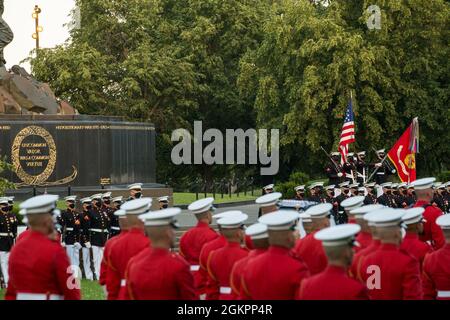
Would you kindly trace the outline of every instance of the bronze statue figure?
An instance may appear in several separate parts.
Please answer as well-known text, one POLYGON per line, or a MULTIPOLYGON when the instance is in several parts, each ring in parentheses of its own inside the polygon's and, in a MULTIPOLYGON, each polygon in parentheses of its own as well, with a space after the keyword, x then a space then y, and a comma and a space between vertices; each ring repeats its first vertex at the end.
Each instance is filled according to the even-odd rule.
POLYGON ((0 0, 0 67, 3 67, 6 63, 3 52, 5 47, 12 41, 14 36, 12 31, 7 23, 3 20, 2 16, 4 11, 4 0, 0 0))

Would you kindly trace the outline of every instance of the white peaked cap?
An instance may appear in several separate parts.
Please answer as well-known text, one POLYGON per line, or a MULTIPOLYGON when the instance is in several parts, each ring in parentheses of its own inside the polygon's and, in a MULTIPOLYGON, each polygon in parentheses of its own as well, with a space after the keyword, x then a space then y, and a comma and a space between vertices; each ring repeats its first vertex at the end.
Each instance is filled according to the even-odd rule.
POLYGON ((312 222, 311 215, 310 215, 307 213, 303 212, 299 214, 299 217, 302 223, 303 222, 308 223, 312 222))
POLYGON ((314 234, 314 238, 322 242, 322 246, 337 246, 349 244, 351 243, 357 233, 360 232, 361 228, 358 224, 341 224, 343 225, 334 226, 323 229, 314 234))
POLYGON ((414 208, 406 209, 403 211, 405 212, 403 216, 402 217, 403 222, 407 225, 408 225, 420 222, 423 218, 423 212, 426 210, 422 207, 418 207, 414 208))
POLYGON ((168 202, 169 200, 169 196, 163 196, 158 198, 158 202, 168 202))
POLYGON ((450 214, 440 215, 436 220, 436 224, 440 226, 441 228, 446 230, 449 229, 450 229, 450 214))
POLYGON ((138 215, 142 214, 146 212, 150 209, 152 202, 152 198, 144 197, 145 198, 136 199, 129 201, 125 203, 121 206, 121 210, 125 211, 127 215, 138 215))
POLYGON ((399 225, 402 220, 402 217, 405 213, 403 209, 380 209, 382 210, 373 211, 375 212, 382 211, 378 214, 376 214, 370 217, 368 221, 372 223, 377 227, 386 227, 395 226, 399 225))
POLYGON ((90 197, 91 199, 92 200, 99 199, 101 200, 103 195, 104 194, 98 193, 100 194, 95 194, 90 197))
POLYGON ((248 215, 246 214, 241 214, 237 215, 232 215, 221 218, 217 221, 217 224, 221 226, 222 229, 233 229, 238 228, 248 219, 248 215))
POLYGON ((115 202, 122 202, 123 200, 123 196, 119 196, 114 198, 110 201, 115 202))
POLYGON ((181 209, 174 207, 176 208, 171 208, 155 211, 149 212, 145 214, 139 216, 139 218, 143 221, 145 226, 166 226, 171 224, 175 221, 174 217, 181 213, 181 209))
POLYGON ((330 214, 330 212, 333 207, 333 205, 329 203, 323 203, 311 207, 306 210, 305 213, 310 215, 311 219, 319 218, 323 218, 330 214))
POLYGON ((416 180, 410 184, 416 190, 421 190, 428 189, 432 188, 433 184, 436 180, 436 178, 432 177, 428 177, 430 178, 425 178, 416 180))
POLYGON ((188 210, 193 214, 200 214, 206 212, 211 209, 212 205, 213 207, 214 198, 213 198, 209 197, 211 198, 206 198, 198 200, 193 202, 188 206, 188 210))
POLYGON ((48 213, 56 208, 56 202, 60 197, 56 195, 45 194, 47 195, 41 195, 33 197, 21 203, 19 207, 26 215, 33 214, 41 214, 48 213))
POLYGON ((227 211, 216 214, 212 216, 213 218, 217 220, 223 218, 230 216, 237 215, 242 215, 243 213, 242 211, 236 210, 230 210, 232 211, 227 211))
POLYGON ((362 206, 365 199, 365 197, 363 196, 355 196, 346 199, 341 202, 341 206, 346 210, 352 210, 358 208, 362 206))
POLYGON ((278 192, 274 192, 274 193, 267 194, 257 198, 255 201, 255 203, 262 207, 265 207, 275 205, 282 196, 282 194, 278 192))
POLYGON ((114 212, 114 214, 115 216, 122 217, 126 215, 126 211, 121 209, 117 210, 114 212))
POLYGON ((267 225, 268 230, 275 230, 282 231, 289 230, 295 222, 299 219, 299 213, 293 210, 280 210, 261 216, 257 222, 267 225))
POLYGON ((368 213, 372 211, 377 210, 384 208, 388 208, 380 204, 369 204, 371 205, 367 205, 353 209, 350 212, 350 214, 357 216, 363 216, 368 213))
POLYGON ((82 204, 87 203, 91 203, 92 201, 90 197, 87 197, 80 199, 80 201, 82 204))
POLYGON ((349 185, 349 181, 346 181, 339 184, 339 186, 340 188, 347 187, 348 189, 349 185))
POLYGON ((68 196, 63 199, 66 201, 76 201, 77 196, 75 195, 70 195, 72 196, 68 196))
POLYGON ((129 191, 130 190, 142 190, 142 185, 144 184, 140 183, 135 183, 133 184, 132 184, 127 187, 129 191))
POLYGON ((318 187, 322 187, 324 186, 324 182, 316 182, 312 184, 309 186, 309 189, 312 189, 318 187))
POLYGON ((267 225, 261 223, 257 223, 248 227, 245 232, 247 236, 250 236, 252 240, 263 239, 268 238, 268 229, 267 225))

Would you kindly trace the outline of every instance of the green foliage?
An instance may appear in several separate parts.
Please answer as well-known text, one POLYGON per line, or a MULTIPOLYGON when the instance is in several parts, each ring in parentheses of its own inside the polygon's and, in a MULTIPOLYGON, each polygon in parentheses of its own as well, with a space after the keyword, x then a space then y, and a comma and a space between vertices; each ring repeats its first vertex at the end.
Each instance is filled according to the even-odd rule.
POLYGON ((421 127, 421 152, 419 169, 429 173, 441 170, 449 165, 448 155, 450 151, 448 126, 450 119, 448 78, 449 70, 448 55, 449 5, 442 0, 376 1, 382 12, 381 30, 368 30, 366 23, 368 15, 365 10, 374 1, 357 1, 335 0, 327 8, 311 5, 310 1, 287 0, 279 2, 278 12, 264 26, 265 36, 258 49, 247 53, 241 62, 241 73, 238 83, 242 96, 254 101, 258 127, 279 127, 282 131, 282 158, 285 169, 295 167, 306 172, 312 167, 316 176, 327 160, 320 151, 320 145, 329 150, 337 148, 345 110, 352 90, 355 116, 357 141, 355 149, 372 151, 372 147, 389 149, 411 122, 413 117, 418 116, 421 127))
POLYGON ((378 1, 360 0, 333 0, 326 8, 317 1, 301 0, 266 1, 252 0, 76 0, 81 9, 81 29, 73 31, 69 42, 56 48, 40 50, 37 58, 31 60, 33 72, 39 80, 49 82, 57 94, 86 114, 120 115, 132 120, 154 122, 158 131, 158 181, 165 182, 172 178, 174 184, 186 189, 198 176, 209 181, 224 177, 231 179, 256 174, 258 168, 250 166, 172 166, 170 159, 172 129, 181 127, 191 129, 194 120, 203 120, 203 128, 277 128, 281 130, 280 171, 277 180, 288 180, 291 172, 302 171, 312 178, 322 177, 326 160, 319 146, 329 151, 337 147, 344 114, 351 91, 356 119, 356 144, 350 147, 356 151, 367 150, 372 155, 372 148, 390 148, 414 118, 418 115, 421 129, 418 169, 420 175, 429 175, 449 168, 450 138, 449 81, 449 4, 443 0, 378 1), (376 3, 381 9, 381 30, 368 30, 366 23, 368 16, 366 7, 376 3))
POLYGON ((437 177, 437 180, 442 182, 444 183, 448 181, 450 181, 450 172, 449 170, 441 172, 437 177))
POLYGON ((295 192, 294 188, 299 185, 294 181, 289 181, 287 182, 276 184, 276 191, 282 193, 283 197, 283 199, 293 199, 295 196, 295 192))
POLYGON ((1 177, 3 172, 12 170, 12 166, 8 163, 7 164, 6 158, 0 158, 0 196, 4 195, 4 192, 8 189, 15 189, 15 188, 14 184, 10 182, 5 178, 1 177))
POLYGON ((305 173, 297 171, 296 172, 292 172, 289 178, 289 181, 291 181, 297 184, 296 186, 303 184, 306 184, 310 179, 309 175, 305 173))

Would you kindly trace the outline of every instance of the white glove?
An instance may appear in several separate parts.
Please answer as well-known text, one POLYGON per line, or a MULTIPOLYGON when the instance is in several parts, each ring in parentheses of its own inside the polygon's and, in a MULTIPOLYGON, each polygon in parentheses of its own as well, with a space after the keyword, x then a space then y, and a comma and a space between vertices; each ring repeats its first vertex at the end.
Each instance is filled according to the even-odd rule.
POLYGON ((61 242, 61 246, 64 247, 67 245, 63 242, 61 242))
POLYGON ((394 170, 393 168, 392 173, 395 174, 396 172, 395 168, 394 170))
POLYGON ((337 175, 338 177, 342 177, 343 175, 342 171, 341 173, 340 171, 337 175))
POLYGON ((73 245, 76 250, 78 250, 82 248, 81 244, 79 242, 75 242, 74 245, 73 245))
POLYGON ((92 247, 90 242, 85 242, 85 247, 89 249, 92 247))
POLYGON ((376 163, 375 166, 376 167, 378 168, 382 166, 382 163, 376 163))

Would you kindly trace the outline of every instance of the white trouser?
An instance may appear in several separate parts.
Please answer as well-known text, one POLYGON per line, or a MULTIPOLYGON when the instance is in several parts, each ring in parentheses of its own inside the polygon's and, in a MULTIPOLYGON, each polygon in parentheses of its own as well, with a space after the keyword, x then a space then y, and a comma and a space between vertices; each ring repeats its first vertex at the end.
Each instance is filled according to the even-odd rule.
POLYGON ((104 247, 92 246, 93 252, 93 259, 94 269, 95 275, 97 280, 99 280, 100 270, 101 262, 103 258, 104 247))
POLYGON ((83 261, 83 266, 85 273, 86 279, 91 280, 93 280, 93 274, 91 268, 90 254, 90 250, 87 248, 83 247, 82 249, 83 261))
POLYGON ((0 264, 1 270, 4 280, 6 286, 7 286, 9 278, 8 275, 8 270, 9 252, 0 251, 0 264))
POLYGON ((66 245, 66 251, 69 258, 70 264, 75 266, 79 267, 79 250, 73 245, 66 245))

